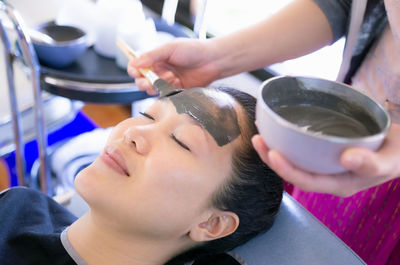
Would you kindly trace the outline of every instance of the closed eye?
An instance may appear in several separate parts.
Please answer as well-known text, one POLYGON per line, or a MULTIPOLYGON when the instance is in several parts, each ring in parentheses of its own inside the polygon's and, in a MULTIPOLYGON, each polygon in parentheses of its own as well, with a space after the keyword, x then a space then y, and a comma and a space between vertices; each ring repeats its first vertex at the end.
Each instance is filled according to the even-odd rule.
POLYGON ((189 147, 179 140, 172 134, 171 137, 173 140, 183 148, 189 151, 189 152, 191 151, 189 147))
MULTIPOLYGON (((171 137, 173 140, 183 148, 189 151, 191 151, 189 147, 178 139, 172 134, 171 137)), ((149 119, 154 120, 156 119, 147 113, 145 112, 139 112, 139 114, 149 119)))
POLYGON ((143 112, 139 112, 139 114, 143 116, 152 120, 154 120, 156 119, 147 113, 143 112))

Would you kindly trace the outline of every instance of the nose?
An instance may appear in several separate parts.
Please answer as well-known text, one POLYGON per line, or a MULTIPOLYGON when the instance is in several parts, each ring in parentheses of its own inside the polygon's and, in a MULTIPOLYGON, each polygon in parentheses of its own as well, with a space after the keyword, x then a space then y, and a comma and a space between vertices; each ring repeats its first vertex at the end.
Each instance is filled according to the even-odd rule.
POLYGON ((149 152, 151 148, 150 137, 149 135, 150 133, 146 127, 147 126, 135 126, 127 129, 124 134, 124 139, 125 143, 131 146, 137 153, 141 155, 145 155, 149 152))

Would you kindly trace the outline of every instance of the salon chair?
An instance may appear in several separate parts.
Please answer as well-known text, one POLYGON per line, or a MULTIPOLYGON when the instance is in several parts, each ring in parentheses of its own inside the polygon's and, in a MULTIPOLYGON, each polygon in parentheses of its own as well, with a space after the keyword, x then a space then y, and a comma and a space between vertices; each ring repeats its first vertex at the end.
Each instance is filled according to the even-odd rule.
POLYGON ((289 195, 285 192, 280 210, 274 224, 271 229, 267 232, 258 236, 245 244, 234 249, 230 254, 243 264, 252 265, 265 265, 269 264, 290 265, 347 265, 366 264, 350 248, 296 201, 289 195))

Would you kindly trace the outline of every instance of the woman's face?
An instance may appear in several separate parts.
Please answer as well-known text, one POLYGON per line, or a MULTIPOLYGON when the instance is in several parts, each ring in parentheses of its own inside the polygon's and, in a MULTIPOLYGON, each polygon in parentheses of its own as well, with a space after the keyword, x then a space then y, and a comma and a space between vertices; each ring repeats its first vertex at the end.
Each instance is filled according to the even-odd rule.
POLYGON ((79 173, 76 179, 75 184, 77 191, 90 205, 93 213, 103 215, 109 224, 114 225, 123 232, 129 231, 159 237, 181 236, 187 233, 192 227, 202 221, 206 221, 212 209, 210 202, 212 195, 229 177, 231 170, 231 160, 234 149, 238 142, 238 138, 227 144, 219 146, 211 134, 194 119, 185 113, 178 114, 177 109, 170 99, 163 99, 158 101, 139 117, 127 119, 116 126, 111 134, 101 155, 88 167, 79 173))

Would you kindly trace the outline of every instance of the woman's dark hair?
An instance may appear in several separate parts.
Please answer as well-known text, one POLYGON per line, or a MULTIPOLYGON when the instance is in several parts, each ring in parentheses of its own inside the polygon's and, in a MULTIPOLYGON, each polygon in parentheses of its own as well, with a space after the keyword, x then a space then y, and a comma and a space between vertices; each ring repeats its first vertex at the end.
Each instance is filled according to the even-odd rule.
POLYGON ((232 88, 220 87, 218 89, 231 95, 241 107, 238 115, 241 119, 240 125, 242 141, 234 152, 232 162, 232 173, 230 178, 217 190, 212 199, 211 204, 218 209, 225 211, 230 211, 236 213, 239 218, 239 225, 236 231, 229 236, 207 242, 184 253, 176 257, 166 264, 169 265, 182 264, 190 260, 207 258, 207 256, 225 252, 230 250, 239 245, 243 244, 256 235, 269 229, 272 225, 279 208, 282 199, 283 189, 283 180, 262 161, 253 147, 251 141, 251 137, 258 133, 255 123, 255 111, 256 99, 248 94, 232 88))

